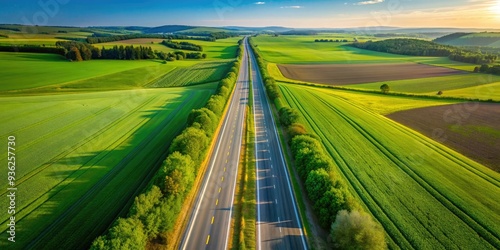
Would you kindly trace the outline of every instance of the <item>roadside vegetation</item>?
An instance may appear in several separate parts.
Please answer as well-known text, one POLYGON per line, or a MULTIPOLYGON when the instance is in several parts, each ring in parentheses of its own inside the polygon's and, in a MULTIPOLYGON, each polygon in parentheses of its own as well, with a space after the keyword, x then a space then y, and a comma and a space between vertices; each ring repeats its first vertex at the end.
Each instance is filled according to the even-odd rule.
MULTIPOLYGON (((306 193, 313 206, 313 209, 318 218, 320 226, 325 229, 329 229, 336 220, 338 212, 345 211, 362 211, 362 207, 358 204, 349 190, 339 172, 335 172, 331 159, 327 156, 321 143, 316 136, 307 132, 306 127, 299 122, 301 116, 298 110, 291 108, 285 104, 277 85, 274 79, 268 75, 266 62, 260 55, 254 45, 252 40, 249 41, 255 54, 260 70, 269 97, 279 111, 279 121, 287 133, 290 139, 289 143, 295 163, 296 170, 303 181, 306 193)), ((368 233, 366 237, 370 237, 381 234, 381 228, 371 227, 372 232, 368 233)), ((386 244, 384 238, 370 238, 384 249, 386 244)), ((343 239, 337 235, 336 242, 332 243, 331 247, 341 247, 343 239)), ((363 249, 362 241, 354 242, 351 247, 363 249)), ((350 237, 353 235, 345 235, 350 237)))
MULTIPOLYGON (((290 54, 291 49, 282 49, 304 38, 288 38, 289 44, 285 45, 284 38, 258 37, 252 48, 258 53, 262 52, 263 57, 257 56, 270 96, 277 108, 282 126, 287 129, 297 170, 305 184, 305 190, 318 217, 318 224, 331 232, 332 248, 342 248, 347 245, 363 247, 363 241, 353 241, 362 238, 362 228, 370 228, 373 241, 386 241, 389 248, 415 248, 419 249, 457 247, 494 249, 500 246, 500 233, 497 202, 487 203, 498 196, 500 179, 497 173, 439 143, 439 138, 428 138, 380 115, 408 108, 429 106, 460 102, 460 98, 454 96, 443 98, 436 96, 439 89, 429 89, 430 85, 419 83, 423 81, 436 82, 431 78, 404 80, 416 84, 398 85, 403 80, 369 83, 374 93, 350 91, 343 87, 318 85, 286 79, 280 72, 270 72, 288 83, 276 83, 269 73, 266 59, 282 62, 308 57, 304 54, 290 54), (429 93, 429 98, 421 98, 410 93, 393 93, 404 85, 416 92, 429 93), (357 227, 358 233, 346 233, 351 225, 360 220, 366 222, 365 227, 357 227), (363 211, 367 212, 377 223, 364 218, 363 211), (380 240, 385 233, 385 240, 380 240)), ((433 79, 467 77, 481 81, 477 74, 437 77, 433 79)), ((327 45, 333 50, 337 43, 316 43, 317 51, 323 51, 327 45)), ((456 79, 448 83, 448 89, 467 87, 471 85, 456 86, 456 79)), ((420 61, 426 59, 406 56, 398 61, 420 61)), ((497 83, 490 76, 478 74, 488 78, 482 87, 497 83)), ((335 62, 335 55, 324 57, 324 62, 335 62)), ((353 63, 352 57, 347 57, 345 63, 353 63)), ((341 58, 342 53, 336 53, 336 59, 341 58)), ((376 63, 367 57, 366 63, 376 63)), ((440 91, 444 96, 449 90, 440 91)), ((373 53, 365 50, 367 55, 373 53)))
POLYGON ((243 51, 241 45, 238 54, 238 61, 233 63, 233 67, 224 79, 220 81, 215 94, 210 97, 204 108, 194 110, 189 114, 186 128, 173 141, 168 150, 169 154, 160 169, 154 176, 147 189, 135 199, 134 203, 130 209, 127 217, 118 219, 106 234, 97 238, 92 244, 91 249, 143 249, 149 244, 157 244, 172 248, 177 238, 172 232, 181 210, 184 200, 191 191, 195 179, 203 162, 215 131, 218 126, 226 104, 234 88, 243 51))

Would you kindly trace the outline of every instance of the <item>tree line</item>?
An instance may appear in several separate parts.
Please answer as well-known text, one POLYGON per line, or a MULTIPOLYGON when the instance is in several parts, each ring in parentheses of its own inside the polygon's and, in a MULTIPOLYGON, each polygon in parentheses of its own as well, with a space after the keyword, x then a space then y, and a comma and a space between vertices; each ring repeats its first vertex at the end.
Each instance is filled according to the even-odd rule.
POLYGON ((87 43, 84 43, 72 41, 58 41, 56 44, 57 48, 65 50, 63 55, 68 59, 74 61, 81 61, 95 59, 133 60, 154 59, 158 58, 162 60, 171 61, 187 59, 205 59, 207 54, 198 53, 188 53, 181 51, 176 51, 167 53, 159 51, 153 51, 151 47, 145 47, 141 46, 135 47, 133 45, 127 46, 118 46, 116 45, 111 48, 102 47, 102 48, 95 47, 87 43))
POLYGON ((338 42, 336 43, 343 42, 348 42, 348 40, 346 39, 334 39, 336 40, 330 39, 315 39, 315 42, 338 42))
POLYGON ((279 110, 278 114, 280 123, 290 138, 288 142, 295 162, 296 169, 304 185, 305 192, 313 206, 313 210, 318 218, 320 226, 324 228, 330 228, 330 233, 333 240, 332 248, 341 249, 386 249, 384 230, 367 213, 363 212, 362 208, 355 200, 341 177, 341 173, 337 173, 331 158, 325 151, 319 139, 315 135, 308 133, 304 125, 299 122, 301 116, 298 110, 285 106, 279 108, 284 101, 280 100, 281 96, 275 81, 269 74, 267 70, 267 64, 250 40, 250 45, 256 57, 266 88, 267 94, 279 110))
POLYGON ((486 73, 491 74, 500 75, 500 65, 494 65, 490 66, 486 64, 483 64, 483 65, 476 67, 475 66, 474 72, 477 73, 486 73))
POLYGON ((185 50, 198 51, 203 51, 203 50, 202 46, 188 42, 184 41, 180 42, 176 42, 169 39, 168 40, 164 40, 160 43, 170 48, 177 49, 185 50))
POLYGON ((64 56, 67 52, 64 48, 48 47, 36 46, 32 45, 16 46, 8 46, 0 45, 0 51, 3 52, 18 52, 37 53, 41 53, 58 54, 64 56))
POLYGON ((480 52, 475 52, 447 45, 443 45, 427 41, 415 39, 388 39, 386 40, 378 41, 376 42, 370 41, 362 43, 353 43, 351 46, 358 48, 382 52, 405 55, 416 56, 431 56, 448 57, 452 60, 462 62, 478 64, 492 63, 498 59, 498 55, 488 54, 484 54, 480 52))
POLYGON ((209 37, 199 37, 183 35, 175 35, 153 34, 129 34, 127 35, 114 35, 110 36, 98 37, 90 36, 92 37, 87 37, 86 41, 90 44, 103 43, 118 41, 125 40, 142 38, 163 39, 171 40, 173 39, 184 40, 188 39, 192 40, 211 41, 215 41, 213 38, 209 37))
POLYGON ((167 245, 172 244, 166 234, 174 229, 175 223, 181 211, 184 201, 192 188, 202 162, 205 157, 211 141, 222 117, 224 109, 235 86, 243 51, 240 44, 237 55, 238 60, 234 62, 226 77, 219 82, 216 92, 209 99, 203 108, 191 110, 187 120, 187 126, 172 142, 168 150, 169 153, 159 170, 150 182, 148 188, 141 194, 136 197, 125 218, 119 218, 105 234, 95 239, 90 249, 144 249, 149 241, 155 240, 167 245))

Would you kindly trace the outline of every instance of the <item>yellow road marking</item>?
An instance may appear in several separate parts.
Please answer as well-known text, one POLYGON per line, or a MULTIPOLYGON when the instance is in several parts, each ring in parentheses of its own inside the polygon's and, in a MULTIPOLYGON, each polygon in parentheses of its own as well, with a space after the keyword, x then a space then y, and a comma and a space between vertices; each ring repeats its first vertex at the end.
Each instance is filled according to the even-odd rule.
POLYGON ((214 217, 213 215, 211 222, 212 225, 214 222, 214 217))
POLYGON ((224 177, 221 177, 221 181, 224 181, 224 177))
POLYGON ((210 239, 210 235, 207 236, 206 245, 208 245, 210 239))
POLYGON ((218 204, 218 198, 216 201, 216 207, 218 204))
POLYGON ((226 167, 224 167, 224 173, 226 171, 226 167))
POLYGON ((218 191, 220 194, 221 190, 221 186, 218 191))

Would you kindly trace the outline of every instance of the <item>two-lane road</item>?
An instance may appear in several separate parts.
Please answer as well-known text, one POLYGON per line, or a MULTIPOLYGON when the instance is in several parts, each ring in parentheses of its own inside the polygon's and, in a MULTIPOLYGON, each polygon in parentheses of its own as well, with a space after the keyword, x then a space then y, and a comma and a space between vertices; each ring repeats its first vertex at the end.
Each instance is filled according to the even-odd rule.
POLYGON ((255 58, 247 43, 246 46, 250 56, 251 74, 253 82, 254 114, 256 137, 255 145, 256 153, 257 189, 257 249, 307 249, 307 246, 292 189, 289 174, 286 165, 274 120, 268 100, 265 93, 262 78, 255 58))
POLYGON ((239 160, 242 141, 245 110, 248 100, 248 64, 247 51, 245 50, 233 96, 230 101, 228 111, 225 117, 212 154, 207 168, 200 191, 196 199, 193 211, 182 240, 180 248, 184 250, 219 249, 227 249, 236 183, 239 160))

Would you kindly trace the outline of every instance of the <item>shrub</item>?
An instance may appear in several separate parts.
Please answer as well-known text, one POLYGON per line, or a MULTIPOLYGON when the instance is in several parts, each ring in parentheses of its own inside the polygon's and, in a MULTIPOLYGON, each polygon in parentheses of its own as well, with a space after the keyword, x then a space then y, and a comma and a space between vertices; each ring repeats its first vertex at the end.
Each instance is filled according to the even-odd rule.
POLYGON ((331 235, 334 242, 334 248, 339 249, 362 249, 379 250, 386 249, 387 245, 384 238, 384 234, 383 230, 368 214, 355 211, 350 212, 343 210, 338 213, 338 214, 336 219, 331 228, 331 235))

